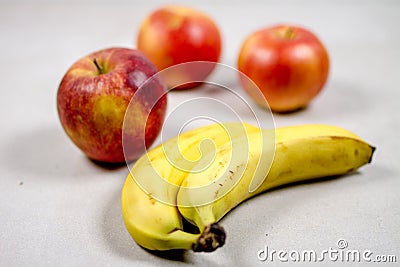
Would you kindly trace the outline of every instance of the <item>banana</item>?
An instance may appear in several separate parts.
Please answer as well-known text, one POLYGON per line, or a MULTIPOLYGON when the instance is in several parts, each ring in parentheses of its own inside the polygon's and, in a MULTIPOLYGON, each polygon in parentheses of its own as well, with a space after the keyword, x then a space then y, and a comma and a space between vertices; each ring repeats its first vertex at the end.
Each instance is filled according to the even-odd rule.
POLYGON ((233 123, 225 123, 223 124, 213 124, 185 132, 149 151, 136 162, 130 171, 123 186, 121 194, 121 205, 124 222, 128 231, 136 242, 143 247, 151 250, 190 249, 202 240, 201 235, 187 232, 183 230, 182 218, 176 206, 176 198, 180 185, 189 172, 194 170, 203 154, 214 155, 218 148, 231 140, 258 130, 258 128, 249 124, 233 123))
POLYGON ((241 123, 211 124, 183 133, 146 153, 135 163, 127 177, 122 190, 121 197, 122 214, 127 229, 135 241, 143 247, 152 250, 161 250, 180 249, 210 252, 224 245, 226 236, 225 231, 218 221, 233 208, 249 198, 277 186, 326 176, 339 175, 352 171, 371 161, 374 148, 353 133, 341 128, 325 125, 312 125, 294 126, 268 130, 241 123), (184 225, 185 219, 197 227, 198 231, 188 231, 184 225))
MULTIPOLYGON (((177 203, 180 213, 184 218, 198 227, 201 232, 209 232, 211 228, 219 230, 217 234, 209 233, 203 241, 203 247, 207 246, 207 251, 212 251, 223 245, 225 238, 224 230, 217 222, 233 208, 245 200, 272 188, 287 184, 328 176, 341 175, 353 171, 370 162, 375 148, 370 145, 353 133, 341 128, 327 125, 304 125, 279 128, 275 132, 275 152, 271 167, 263 166, 263 159, 271 153, 270 146, 264 144, 263 134, 254 131, 242 139, 231 140, 242 146, 247 158, 242 155, 229 155, 229 144, 222 145, 217 152, 217 161, 225 162, 229 157, 233 163, 226 172, 218 163, 212 165, 200 174, 191 172, 183 181, 177 197, 177 203), (198 188, 214 184, 214 190, 209 190, 205 197, 206 191, 197 195, 198 188), (256 188, 252 188, 252 180, 264 178, 260 185, 256 188), (250 140, 250 147, 245 147, 246 139, 250 140), (225 186, 231 189, 220 192, 225 186), (232 180, 238 181, 232 186, 232 180)), ((267 137, 269 130, 262 130, 267 137)))

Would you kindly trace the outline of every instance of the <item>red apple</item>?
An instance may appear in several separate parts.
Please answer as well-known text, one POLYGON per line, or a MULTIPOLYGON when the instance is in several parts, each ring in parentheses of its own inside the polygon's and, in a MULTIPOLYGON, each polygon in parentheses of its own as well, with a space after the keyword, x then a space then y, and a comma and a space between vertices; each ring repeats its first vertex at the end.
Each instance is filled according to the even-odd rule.
MULTIPOLYGON (((213 20, 205 14, 192 8, 174 5, 170 5, 158 9, 151 13, 143 22, 140 27, 137 40, 137 48, 145 54, 156 66, 160 70, 182 63, 198 61, 218 62, 221 54, 221 38, 219 30, 213 20)), ((179 89, 190 88, 197 86, 202 83, 197 81, 203 81, 212 71, 214 65, 210 64, 192 66, 177 68, 166 73, 163 76, 167 84, 170 88, 176 86, 181 81, 195 81, 179 87, 179 89)))
POLYGON ((145 148, 151 145, 161 130, 166 110, 166 85, 159 80, 153 80, 151 86, 147 86, 145 91, 135 98, 137 102, 129 115, 135 123, 128 123, 129 127, 125 129, 124 136, 129 144, 129 149, 125 156, 122 141, 122 130, 125 114, 128 106, 135 93, 145 80, 157 73, 156 67, 139 51, 131 49, 114 47, 89 54, 72 65, 63 78, 58 88, 57 101, 58 112, 63 128, 72 141, 90 158, 96 161, 114 163, 134 160, 144 153, 145 148), (154 102, 154 106, 149 104, 154 102))
MULTIPOLYGON (((259 87, 269 104, 271 110, 278 112, 290 112, 307 106, 316 95, 321 91, 327 80, 329 69, 329 60, 327 50, 318 38, 310 31, 299 26, 287 25, 279 25, 262 29, 251 34, 244 42, 241 48, 238 58, 238 69, 245 74, 259 87)), ((265 101, 254 95, 258 95, 252 91, 255 87, 250 85, 245 79, 241 79, 242 86, 257 103, 262 106, 266 105, 265 101)))

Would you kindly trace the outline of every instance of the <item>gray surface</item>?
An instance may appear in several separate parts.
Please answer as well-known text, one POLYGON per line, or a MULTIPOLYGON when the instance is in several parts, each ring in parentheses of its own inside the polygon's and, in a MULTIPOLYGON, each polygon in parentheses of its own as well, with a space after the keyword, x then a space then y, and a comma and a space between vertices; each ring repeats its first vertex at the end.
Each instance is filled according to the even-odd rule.
MULTIPOLYGON (((0 112, 2 119, 0 135, 0 266, 109 266, 167 266, 191 264, 214 266, 251 266, 278 264, 278 260, 260 263, 257 258, 257 251, 268 245, 269 249, 321 251, 330 247, 335 248, 338 238, 346 239, 349 249, 370 250, 375 254, 395 254, 400 262, 400 207, 400 168, 398 162, 400 158, 400 113, 397 107, 399 97, 400 43, 400 1, 334 1, 323 4, 319 1, 260 1, 255 3, 238 1, 219 1, 188 2, 214 17, 223 32, 224 40, 224 52, 222 62, 234 66, 240 44, 248 34, 259 27, 277 22, 293 22, 308 26, 318 34, 329 50, 332 66, 329 81, 324 91, 308 109, 291 115, 275 115, 276 126, 306 123, 328 123, 345 127, 356 132, 377 147, 373 164, 362 168, 359 172, 338 179, 276 190, 247 201, 222 220, 228 233, 227 245, 212 254, 166 254, 154 255, 138 247, 132 240, 123 225, 120 209, 120 191, 128 168, 105 169, 91 162, 67 139, 58 121, 55 98, 59 81, 66 70, 74 61, 91 51, 110 46, 132 46, 137 27, 146 14, 159 5, 157 1, 103 1, 99 4, 91 4, 92 1, 54 4, 56 1, 41 1, 37 4, 24 4, 0 4, 0 30, 2 37, 0 44, 1 71, 0 112)), ((171 94, 171 106, 188 95, 182 94, 171 94)))

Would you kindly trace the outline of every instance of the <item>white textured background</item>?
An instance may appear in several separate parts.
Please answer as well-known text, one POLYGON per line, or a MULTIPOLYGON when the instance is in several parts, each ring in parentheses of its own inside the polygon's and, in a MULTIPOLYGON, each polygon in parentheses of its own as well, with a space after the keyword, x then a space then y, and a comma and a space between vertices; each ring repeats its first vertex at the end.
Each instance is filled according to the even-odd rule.
MULTIPOLYGON (((330 123, 352 130, 377 147, 373 163, 352 174, 338 179, 275 190, 245 202, 222 220, 228 234, 227 245, 211 254, 194 254, 189 252, 182 255, 169 253, 152 254, 138 247, 130 237, 123 224, 120 208, 120 190, 128 171, 126 167, 105 169, 89 161, 67 138, 59 123, 56 110, 56 94, 58 85, 64 73, 74 61, 92 51, 111 46, 124 46, 133 47, 138 25, 151 10, 166 2, 125 0, 107 1, 20 1, 0 1, 0 116, 0 266, 170 266, 190 264, 213 266, 252 266, 278 264, 279 261, 258 262, 256 253, 266 245, 271 249, 299 250, 312 249, 318 251, 336 247, 336 241, 342 237, 349 243, 349 249, 370 250, 375 254, 395 254, 400 263, 400 142, 399 81, 400 63, 400 1, 393 1, 202 1, 185 1, 214 17, 222 32, 224 42, 222 62, 234 66, 240 45, 246 36, 260 27, 282 22, 298 23, 314 31, 326 45, 331 57, 331 70, 329 80, 324 90, 308 109, 289 115, 275 115, 276 126, 306 123, 330 123)), ((191 95, 170 94, 170 107, 191 95)))

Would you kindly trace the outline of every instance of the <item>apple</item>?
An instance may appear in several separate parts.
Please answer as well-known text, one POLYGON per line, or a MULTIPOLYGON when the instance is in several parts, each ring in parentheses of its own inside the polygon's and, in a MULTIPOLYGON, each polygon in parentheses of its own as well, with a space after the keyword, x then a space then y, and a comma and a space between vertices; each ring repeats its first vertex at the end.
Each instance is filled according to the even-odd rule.
MULTIPOLYGON (((247 37, 242 46, 239 53, 237 62, 238 70, 246 75, 258 86, 268 103, 272 111, 279 112, 291 112, 305 107, 317 96, 324 86, 328 78, 329 66, 329 57, 326 49, 320 40, 310 31, 302 27, 294 25, 277 25, 258 30, 247 37)), ((266 102, 257 95, 254 91, 254 86, 250 85, 246 79, 240 79, 242 85, 244 89, 256 103, 262 106, 267 106, 266 102)))
POLYGON ((128 123, 123 135, 130 147, 125 153, 122 141, 123 133, 122 129, 127 108, 133 96, 147 79, 157 73, 157 68, 139 51, 132 49, 117 47, 113 47, 94 52, 80 59, 69 68, 59 85, 57 96, 57 105, 60 121, 66 133, 70 138, 87 156, 95 161, 111 163, 118 163, 137 159, 147 147, 151 145, 158 135, 163 124, 166 111, 166 85, 159 79, 153 79, 150 86, 146 86, 146 90, 142 90, 140 96, 135 98, 136 103, 131 104, 130 120, 135 123, 128 123))
MULTIPOLYGON (((221 39, 220 32, 214 21, 207 15, 197 10, 188 7, 175 5, 169 5, 157 9, 146 17, 140 26, 137 38, 137 48, 145 54, 156 66, 159 70, 163 70, 175 65, 183 63, 197 61, 218 62, 221 54, 221 39)), ((185 66, 169 70, 163 77, 166 83, 170 88, 181 89, 193 88, 199 85, 211 73, 214 68, 214 64, 198 64, 185 66), (187 83, 181 86, 176 86, 180 80, 187 83)))

